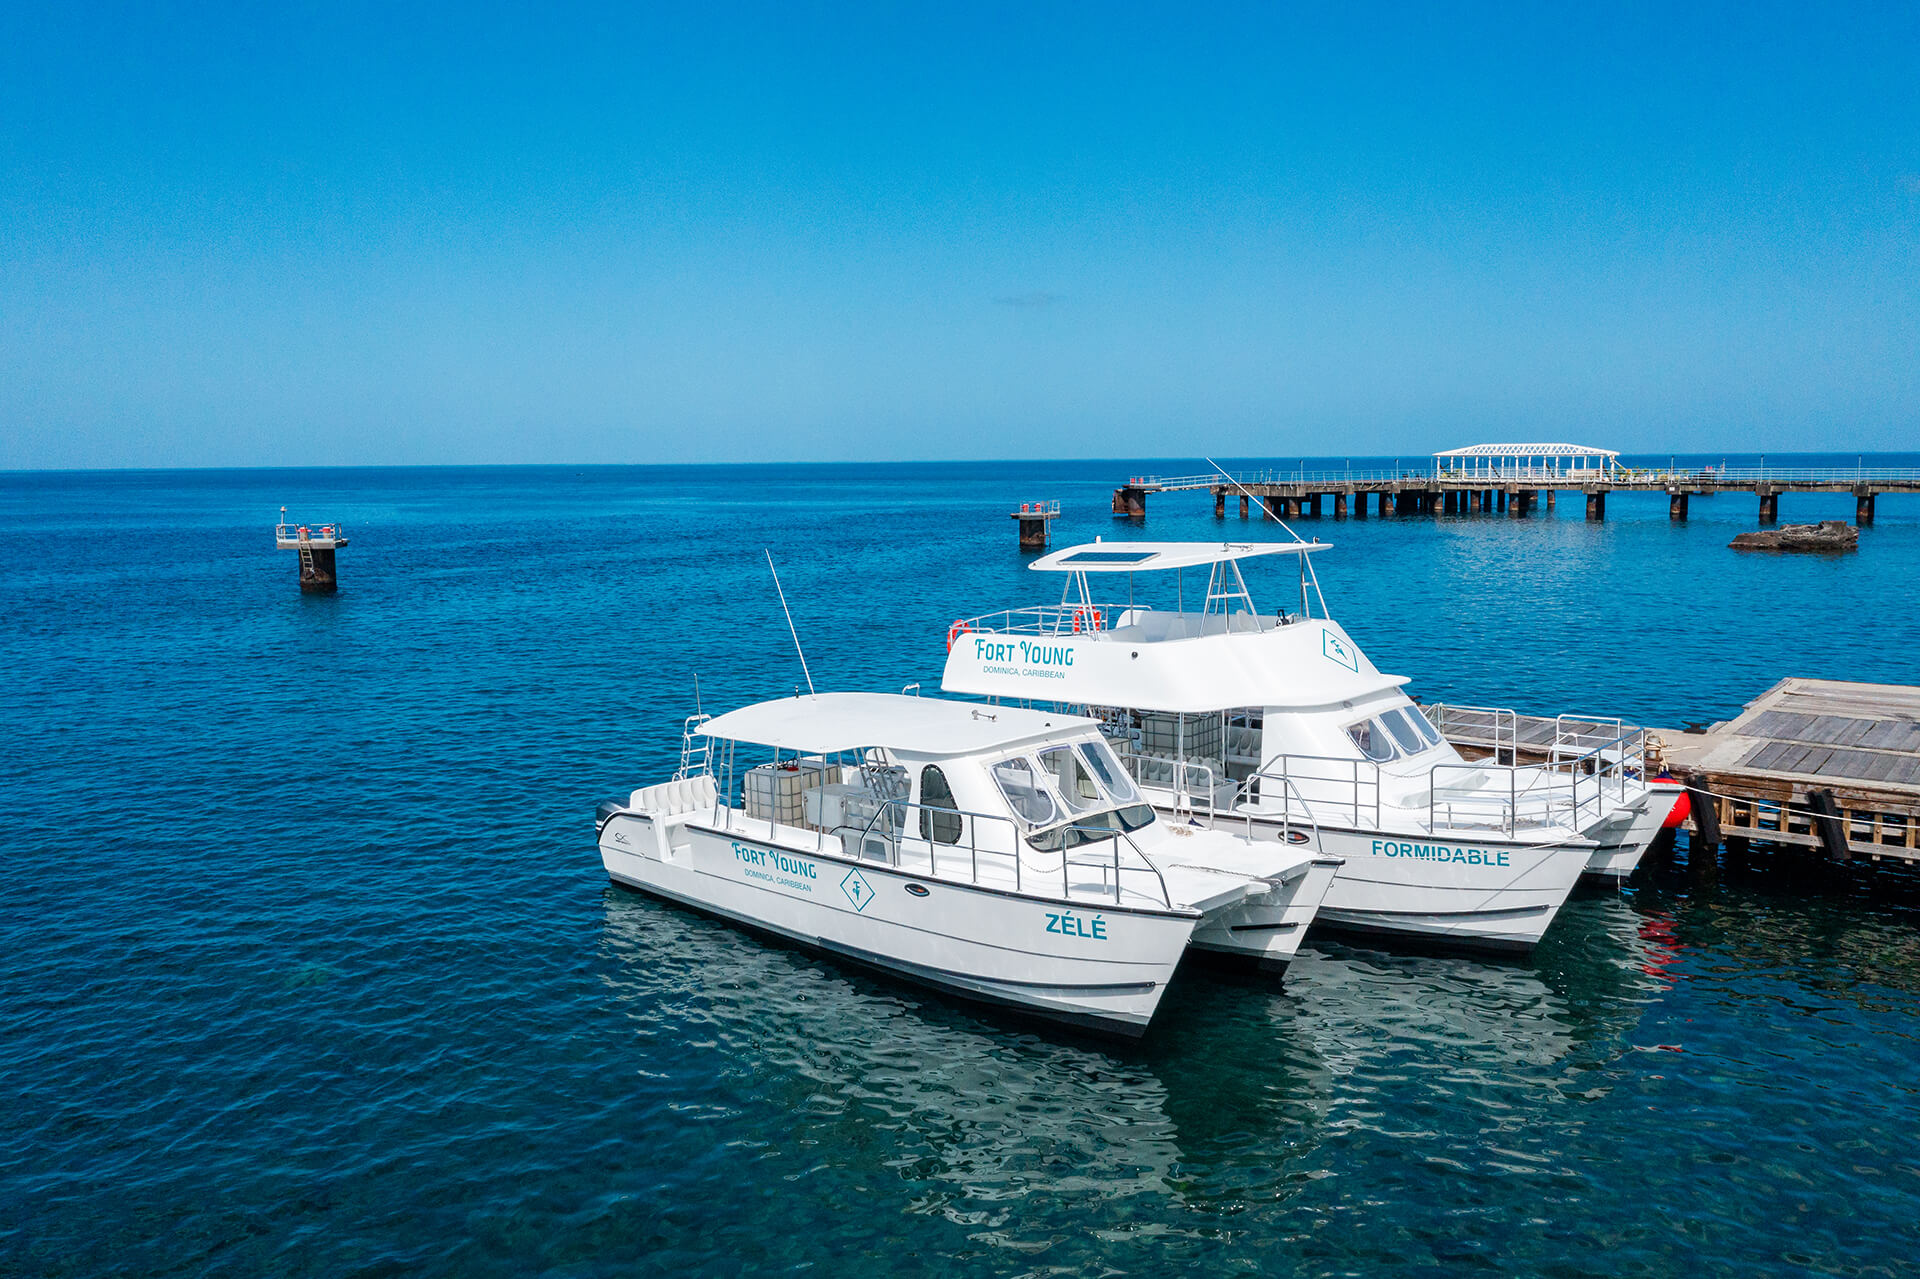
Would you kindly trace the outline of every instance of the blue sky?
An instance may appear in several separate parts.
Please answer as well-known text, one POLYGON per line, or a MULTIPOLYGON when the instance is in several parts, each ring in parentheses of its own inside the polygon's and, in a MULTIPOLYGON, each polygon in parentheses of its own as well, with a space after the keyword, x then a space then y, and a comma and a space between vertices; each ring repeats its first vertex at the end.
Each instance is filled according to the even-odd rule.
POLYGON ((478 4, 434 8, 9 6, 0 27, 0 467, 680 461, 1412 453, 1485 439, 1566 439, 1644 451, 1914 448, 1920 429, 1920 6, 1629 6, 1569 17, 1548 6, 625 6, 602 11, 478 4))

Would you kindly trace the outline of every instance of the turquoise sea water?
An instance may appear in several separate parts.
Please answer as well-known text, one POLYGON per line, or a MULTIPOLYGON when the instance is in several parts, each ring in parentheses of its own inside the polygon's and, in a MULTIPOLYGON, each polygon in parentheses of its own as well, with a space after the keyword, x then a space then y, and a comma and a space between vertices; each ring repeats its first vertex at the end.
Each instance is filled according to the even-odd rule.
MULTIPOLYGON (((1015 548, 1009 511, 1024 499, 1061 498, 1060 542, 1129 533, 1105 512, 1131 462, 876 467, 0 474, 0 830, 8 863, 0 895, 0 1273, 21 1274, 1167 1273, 1906 1274, 1920 1249, 1920 904, 1902 884, 1679 862, 1569 905, 1532 961, 1515 965, 1311 945, 1280 990, 1183 973, 1146 1044, 1125 1050, 1059 1038, 763 943, 606 885, 593 842, 593 802, 666 775, 698 680, 707 710, 790 691, 801 679, 760 554, 773 549, 822 687, 934 690, 952 618, 1052 596, 1015 548), (347 524, 338 596, 304 599, 269 534, 281 503, 299 519, 347 524)), ((1920 683, 1920 498, 1886 497, 1854 556, 1780 559, 1725 549, 1755 518, 1753 498, 1718 496, 1670 526, 1663 498, 1615 497, 1597 527, 1570 498, 1551 516, 1299 522, 1336 546, 1318 561, 1328 604, 1377 661, 1427 698, 1617 712, 1661 726, 1724 717, 1784 674, 1920 683)), ((1145 536, 1220 537, 1205 494, 1150 497, 1145 536)), ((1787 496, 1785 519, 1851 518, 1850 498, 1787 496)), ((1293 588, 1280 570, 1249 576, 1265 602, 1293 588)), ((1231 517, 1229 536, 1278 535, 1231 517)))

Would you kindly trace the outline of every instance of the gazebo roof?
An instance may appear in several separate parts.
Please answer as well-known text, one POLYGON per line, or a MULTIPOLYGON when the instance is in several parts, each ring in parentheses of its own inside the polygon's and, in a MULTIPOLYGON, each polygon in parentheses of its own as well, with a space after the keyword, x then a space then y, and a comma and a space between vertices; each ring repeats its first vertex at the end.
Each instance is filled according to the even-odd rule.
POLYGON ((1615 451, 1564 443, 1487 443, 1434 453, 1435 458, 1490 457, 1596 458, 1617 459, 1620 453, 1615 451))

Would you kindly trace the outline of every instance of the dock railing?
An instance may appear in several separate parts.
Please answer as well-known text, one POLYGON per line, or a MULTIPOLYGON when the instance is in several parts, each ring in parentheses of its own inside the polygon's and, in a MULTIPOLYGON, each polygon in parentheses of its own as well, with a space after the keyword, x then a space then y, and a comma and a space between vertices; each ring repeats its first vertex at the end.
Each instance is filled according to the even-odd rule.
POLYGON ((1223 475, 1219 473, 1190 475, 1137 475, 1128 477, 1125 487, 1151 492, 1263 486, 1315 486, 1330 493, 1351 485, 1369 486, 1431 480, 1445 486, 1497 488, 1507 486, 1579 487, 1588 485, 1609 489, 1661 488, 1687 486, 1744 488, 1762 484, 1863 484, 1920 485, 1920 468, 1668 467, 1631 467, 1461 466, 1336 471, 1274 468, 1223 475))
POLYGON ((294 522, 281 522, 276 525, 276 543, 280 549, 289 549, 302 545, 314 546, 323 548, 346 543, 347 539, 343 526, 337 523, 313 525, 294 522))

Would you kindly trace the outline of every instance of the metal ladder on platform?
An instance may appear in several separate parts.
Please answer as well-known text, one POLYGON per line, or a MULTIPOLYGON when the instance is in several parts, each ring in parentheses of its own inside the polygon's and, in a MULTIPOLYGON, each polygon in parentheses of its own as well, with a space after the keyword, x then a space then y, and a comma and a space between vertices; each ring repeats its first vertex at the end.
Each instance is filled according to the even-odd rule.
POLYGON ((711 773, 711 765, 713 742, 712 738, 696 734, 696 729, 712 717, 704 713, 687 717, 683 729, 683 739, 680 763, 673 780, 680 780, 711 773))
POLYGON ((299 552, 301 567, 301 575, 303 580, 315 576, 314 560, 309 536, 303 528, 299 535, 299 552))

